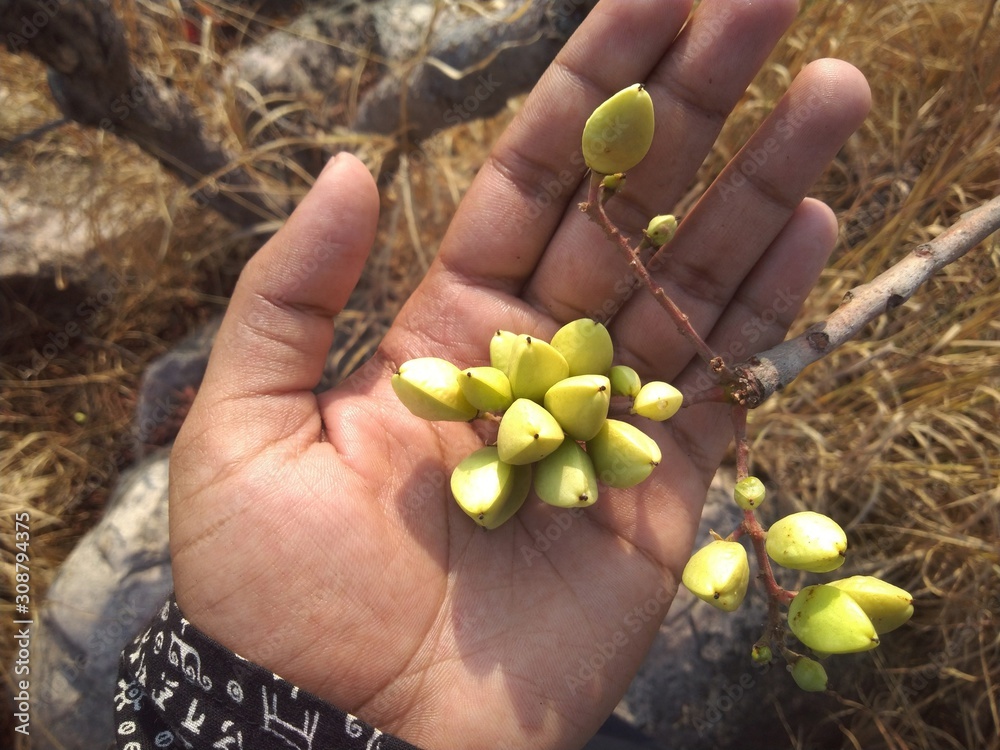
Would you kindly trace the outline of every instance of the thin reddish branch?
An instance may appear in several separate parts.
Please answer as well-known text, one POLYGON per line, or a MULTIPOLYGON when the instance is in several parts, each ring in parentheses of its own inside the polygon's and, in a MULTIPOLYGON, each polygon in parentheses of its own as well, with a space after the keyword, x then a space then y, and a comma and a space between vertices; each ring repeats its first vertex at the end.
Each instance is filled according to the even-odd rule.
POLYGON ((943 267, 957 260, 1000 228, 1000 195, 985 204, 964 214, 955 224, 933 240, 913 248, 906 257, 871 281, 850 291, 840 306, 825 320, 812 326, 802 334, 733 367, 738 379, 733 391, 736 401, 753 409, 794 379, 808 365, 818 360, 858 334, 866 324, 878 316, 899 306, 911 297, 920 285, 943 267))
POLYGON ((728 372, 724 362, 710 347, 692 326, 688 317, 655 281, 640 258, 637 250, 631 247, 627 238, 623 236, 607 215, 601 197, 601 176, 592 173, 588 197, 588 201, 580 204, 580 208, 605 231, 608 236, 619 248, 626 259, 633 274, 647 287, 654 298, 673 320, 680 333, 687 338, 699 356, 717 373, 728 372))
POLYGON ((749 537, 754 548, 759 570, 759 576, 764 582, 769 600, 779 605, 787 605, 794 597, 797 592, 786 590, 777 583, 765 548, 766 532, 757 519, 753 510, 745 510, 744 519, 740 527, 745 535, 749 537))

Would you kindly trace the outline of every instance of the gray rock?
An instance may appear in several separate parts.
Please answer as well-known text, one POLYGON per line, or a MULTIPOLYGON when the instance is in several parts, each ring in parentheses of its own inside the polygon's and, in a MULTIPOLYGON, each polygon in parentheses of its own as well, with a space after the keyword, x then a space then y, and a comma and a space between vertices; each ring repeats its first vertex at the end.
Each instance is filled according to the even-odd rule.
MULTIPOLYGON (((80 160, 64 159, 39 160, 38 164, 16 161, 11 155, 0 162, 0 281, 21 296, 45 282, 60 290, 76 288, 97 298, 96 308, 103 308, 122 285, 116 265, 104 262, 113 248, 123 244, 131 246, 142 237, 158 233, 162 218, 156 196, 149 192, 134 191, 127 194, 113 181, 95 181, 94 166, 80 160)), ((0 81, 0 102, 4 98, 0 81)))
POLYGON ((87 285, 102 272, 103 267, 93 242, 90 219, 82 211, 68 212, 61 206, 47 204, 39 199, 29 181, 19 181, 13 174, 4 178, 4 199, 0 205, 0 280, 17 282, 38 277, 54 278, 60 288, 73 284, 87 285))
POLYGON ((33 687, 33 747, 37 750, 90 750, 107 747, 113 736, 113 699, 116 689, 119 656, 126 643, 143 628, 173 587, 168 548, 167 495, 167 451, 159 451, 123 474, 102 521, 84 536, 62 566, 42 606, 33 644, 33 687))
POLYGON ((415 65, 396 65, 361 97, 353 127, 363 132, 395 133, 404 121, 414 142, 430 138, 451 126, 500 113, 509 98, 530 90, 595 3, 591 0, 529 0, 494 4, 488 11, 472 14, 457 4, 439 13, 434 3, 387 0, 373 9, 374 26, 391 59, 408 60, 419 53, 426 40, 427 54, 415 65), (433 18, 435 32, 427 39, 426 29, 433 18))
POLYGON ((258 43, 236 52, 227 62, 223 89, 243 107, 250 131, 269 110, 276 110, 289 101, 309 105, 287 111, 260 132, 262 137, 298 136, 347 126, 356 131, 396 136, 405 125, 410 143, 417 143, 460 123, 500 113, 510 97, 529 91, 596 1, 590 0, 503 0, 471 9, 468 5, 435 3, 430 0, 379 0, 372 2, 311 6, 287 26, 269 33, 258 43))
POLYGON ((214 339, 223 318, 218 316, 197 328, 172 346, 170 350, 150 363, 143 374, 139 389, 133 426, 135 445, 134 454, 140 456, 153 449, 172 443, 177 434, 204 376, 214 339))

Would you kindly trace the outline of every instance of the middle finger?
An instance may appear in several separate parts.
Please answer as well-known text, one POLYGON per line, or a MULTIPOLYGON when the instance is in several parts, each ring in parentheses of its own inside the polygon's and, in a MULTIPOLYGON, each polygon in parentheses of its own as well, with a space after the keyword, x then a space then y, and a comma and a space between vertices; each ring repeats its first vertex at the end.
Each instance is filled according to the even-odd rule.
MULTIPOLYGON (((686 189, 717 137, 726 118, 794 16, 797 3, 785 0, 740 4, 715 0, 704 0, 646 83, 656 110, 655 140, 645 160, 629 173, 625 191, 607 206, 613 221, 628 235, 636 236, 652 216, 673 206, 686 189)), ((524 299, 561 321, 586 316, 605 319, 632 283, 625 261, 609 243, 602 230, 581 214, 573 201, 548 250, 524 290, 524 299)), ((621 87, 634 83, 622 80, 621 87)), ((585 196, 586 184, 578 199, 585 196)))

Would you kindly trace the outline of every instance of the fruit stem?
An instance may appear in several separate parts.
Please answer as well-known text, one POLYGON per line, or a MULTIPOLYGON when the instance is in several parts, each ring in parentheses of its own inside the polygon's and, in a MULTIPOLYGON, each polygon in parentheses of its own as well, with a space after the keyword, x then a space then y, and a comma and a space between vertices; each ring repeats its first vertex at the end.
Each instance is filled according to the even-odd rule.
POLYGON ((688 339, 699 356, 717 373, 732 376, 728 367, 696 331, 687 316, 654 280, 636 252, 607 215, 600 197, 601 180, 598 175, 591 173, 588 201, 580 204, 580 209, 586 213, 590 219, 599 225, 623 253, 633 274, 646 285, 652 295, 673 320, 679 332, 688 339))

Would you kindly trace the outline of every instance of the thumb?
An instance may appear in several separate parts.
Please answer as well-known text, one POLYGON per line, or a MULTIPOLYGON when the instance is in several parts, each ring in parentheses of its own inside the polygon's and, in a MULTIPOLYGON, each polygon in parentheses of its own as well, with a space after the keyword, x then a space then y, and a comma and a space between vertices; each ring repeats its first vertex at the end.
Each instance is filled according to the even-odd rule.
POLYGON ((379 207, 377 189, 366 167, 352 155, 340 154, 329 162, 307 195, 285 224, 248 263, 238 281, 213 349, 206 375, 193 409, 208 407, 212 424, 238 422, 243 434, 259 444, 277 441, 302 428, 305 420, 315 420, 317 436, 319 417, 311 389, 319 382, 334 333, 333 318, 342 310, 359 278, 374 239, 379 207))

